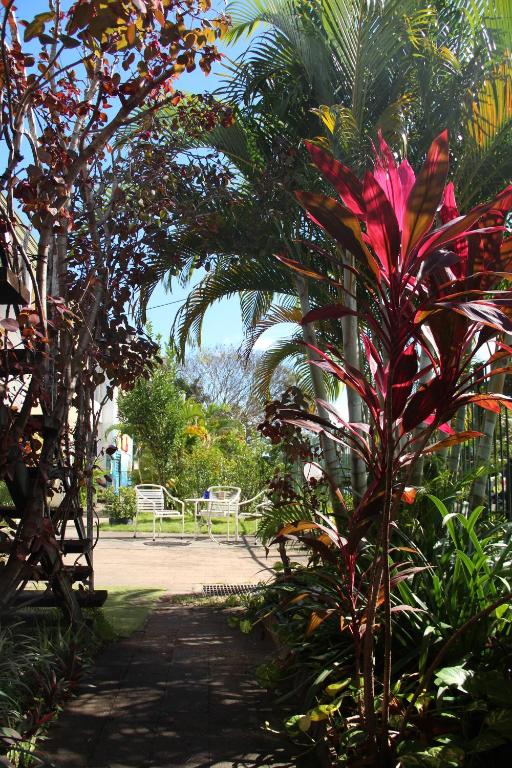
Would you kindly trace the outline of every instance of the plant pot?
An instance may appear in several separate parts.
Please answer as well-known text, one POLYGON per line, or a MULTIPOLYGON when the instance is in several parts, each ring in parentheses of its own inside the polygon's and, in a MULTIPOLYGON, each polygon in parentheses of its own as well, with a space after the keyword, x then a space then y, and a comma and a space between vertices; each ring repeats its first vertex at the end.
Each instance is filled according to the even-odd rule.
POLYGON ((116 525, 130 525, 133 523, 133 519, 130 517, 115 518, 109 517, 109 525, 115 526, 116 525))

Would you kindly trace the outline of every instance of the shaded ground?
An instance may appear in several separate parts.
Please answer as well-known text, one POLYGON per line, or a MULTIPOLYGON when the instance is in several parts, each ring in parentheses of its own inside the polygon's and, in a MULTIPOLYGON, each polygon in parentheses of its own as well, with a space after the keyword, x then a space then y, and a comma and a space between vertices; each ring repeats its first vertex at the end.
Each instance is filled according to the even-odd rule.
POLYGON ((59 768, 281 768, 300 765, 279 737, 264 731, 261 726, 267 720, 279 725, 283 715, 273 716, 270 699, 255 682, 254 673, 270 649, 256 634, 244 635, 227 627, 227 610, 202 606, 182 606, 170 604, 169 598, 163 598, 140 631, 108 649, 98 660, 94 668, 81 685, 78 697, 70 703, 42 749, 59 768))

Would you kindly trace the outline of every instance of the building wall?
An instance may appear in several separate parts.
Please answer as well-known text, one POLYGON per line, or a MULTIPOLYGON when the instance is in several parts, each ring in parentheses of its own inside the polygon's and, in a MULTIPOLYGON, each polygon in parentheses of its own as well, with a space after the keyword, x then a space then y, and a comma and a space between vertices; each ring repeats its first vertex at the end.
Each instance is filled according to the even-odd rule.
MULTIPOLYGON (((131 484, 131 473, 133 469, 133 440, 127 435, 122 434, 119 430, 114 428, 119 423, 118 406, 118 391, 115 387, 112 399, 106 401, 101 411, 98 427, 98 454, 102 456, 101 461, 106 470, 112 475, 114 488, 117 489, 131 484), (104 453, 105 449, 112 445, 116 445, 117 451, 111 457, 104 453)), ((99 408, 106 393, 106 383, 98 387, 95 398, 99 408)))

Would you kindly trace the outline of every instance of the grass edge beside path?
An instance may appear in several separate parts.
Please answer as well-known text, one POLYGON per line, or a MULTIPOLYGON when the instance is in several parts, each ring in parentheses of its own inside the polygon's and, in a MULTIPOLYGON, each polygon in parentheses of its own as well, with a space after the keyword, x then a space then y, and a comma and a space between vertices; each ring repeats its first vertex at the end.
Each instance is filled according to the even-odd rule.
POLYGON ((101 633, 105 635, 104 639, 108 641, 118 637, 128 637, 142 627, 148 615, 154 608, 161 597, 165 594, 166 590, 162 588, 138 587, 107 587, 108 596, 104 606, 98 610, 97 618, 100 618, 101 633))

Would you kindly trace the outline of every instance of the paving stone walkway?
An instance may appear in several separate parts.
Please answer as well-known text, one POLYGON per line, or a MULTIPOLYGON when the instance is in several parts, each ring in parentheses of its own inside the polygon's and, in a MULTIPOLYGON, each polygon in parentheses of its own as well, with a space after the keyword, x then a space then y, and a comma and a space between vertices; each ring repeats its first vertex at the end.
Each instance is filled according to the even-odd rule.
POLYGON ((228 611, 214 607, 173 605, 169 597, 164 596, 139 632, 107 649, 81 684, 78 697, 71 701, 42 749, 59 768, 233 768, 290 768, 300 763, 281 738, 265 731, 261 726, 267 720, 279 725, 283 716, 273 713, 271 699, 255 682, 254 671, 272 649, 255 633, 245 635, 229 628, 227 621, 228 611))
POLYGON ((275 573, 271 567, 279 558, 276 546, 272 547, 268 558, 265 548, 256 544, 254 537, 242 537, 238 543, 219 538, 214 541, 202 537, 166 535, 153 542, 150 534, 139 534, 135 540, 131 534, 120 535, 102 532, 94 553, 95 583, 97 588, 117 586, 162 588, 173 595, 201 593, 203 585, 220 583, 229 584, 256 583, 269 580, 275 573))

